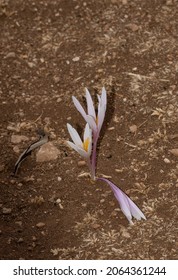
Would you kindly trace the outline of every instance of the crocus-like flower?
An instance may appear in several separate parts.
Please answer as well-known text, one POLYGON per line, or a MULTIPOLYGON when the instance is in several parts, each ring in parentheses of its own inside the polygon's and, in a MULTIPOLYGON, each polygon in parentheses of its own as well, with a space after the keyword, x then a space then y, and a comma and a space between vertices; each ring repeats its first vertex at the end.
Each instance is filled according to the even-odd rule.
POLYGON ((107 97, 105 88, 103 86, 101 96, 97 95, 98 99, 98 111, 96 116, 96 114, 93 102, 90 94, 87 88, 86 91, 87 110, 87 114, 85 111, 79 101, 73 95, 72 97, 74 104, 77 109, 81 114, 92 130, 93 134, 93 146, 92 157, 89 167, 90 165, 91 177, 94 181, 95 179, 96 159, 96 155, 97 143, 99 136, 100 131, 104 120, 106 110, 107 102, 107 97))
POLYGON ((98 95, 98 112, 96 116, 96 114, 93 102, 90 94, 88 90, 89 89, 86 89, 86 93, 87 109, 87 114, 85 111, 79 101, 73 95, 72 97, 74 104, 77 109, 81 114, 85 120, 90 126, 94 134, 94 137, 97 138, 99 137, 99 133, 101 129, 104 119, 106 110, 107 100, 106 91, 104 87, 103 86, 101 96, 98 95))
POLYGON ((146 218, 142 212, 130 198, 121 190, 114 184, 110 181, 108 179, 102 178, 97 178, 97 179, 105 182, 108 183, 108 184, 114 193, 115 196, 120 205, 122 211, 130 223, 131 224, 133 224, 132 219, 132 217, 136 218, 137 220, 141 220, 142 218, 146 220, 146 218))
POLYGON ((76 151, 83 157, 87 160, 91 159, 90 158, 92 147, 92 136, 91 129, 90 129, 88 124, 86 124, 84 132, 84 138, 83 143, 77 131, 69 124, 67 124, 68 131, 73 141, 74 142, 67 141, 68 145, 76 151))

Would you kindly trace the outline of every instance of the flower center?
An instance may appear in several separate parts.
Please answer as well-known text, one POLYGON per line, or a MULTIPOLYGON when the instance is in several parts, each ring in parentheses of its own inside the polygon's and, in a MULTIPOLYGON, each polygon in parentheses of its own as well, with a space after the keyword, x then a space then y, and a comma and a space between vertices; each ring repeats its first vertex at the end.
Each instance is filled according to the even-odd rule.
POLYGON ((83 143, 83 149, 87 152, 88 152, 88 148, 90 141, 89 136, 83 143))

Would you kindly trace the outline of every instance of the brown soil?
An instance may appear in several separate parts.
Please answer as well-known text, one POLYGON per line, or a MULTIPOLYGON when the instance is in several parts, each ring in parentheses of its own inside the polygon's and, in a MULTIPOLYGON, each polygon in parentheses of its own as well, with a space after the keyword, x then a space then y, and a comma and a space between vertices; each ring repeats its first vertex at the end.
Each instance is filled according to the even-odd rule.
POLYGON ((178 208, 177 204, 178 194, 178 158, 169 151, 178 148, 178 74, 178 0, 157 0, 153 1, 141 0, 73 0, 69 1, 59 0, 12 0, 0 0, 0 7, 0 142, 1 146, 0 153, 0 259, 178 259, 178 208), (108 186, 100 182, 92 184, 88 178, 80 175, 88 171, 86 166, 79 166, 80 157, 66 146, 64 140, 69 138, 65 123, 69 122, 81 131, 84 121, 72 104, 71 96, 74 95, 83 103, 84 87, 89 89, 93 97, 101 91, 102 86, 106 87, 109 100, 106 117, 99 148, 97 174, 112 176, 112 181, 124 190, 142 210, 147 217, 146 221, 134 222, 134 226, 129 226, 108 186), (22 163, 17 178, 10 176, 19 155, 35 138, 37 128, 44 128, 50 132, 50 140, 61 152, 57 160, 41 163, 36 162, 36 151, 22 163), (29 141, 13 144, 10 137, 14 134, 27 136, 29 141))

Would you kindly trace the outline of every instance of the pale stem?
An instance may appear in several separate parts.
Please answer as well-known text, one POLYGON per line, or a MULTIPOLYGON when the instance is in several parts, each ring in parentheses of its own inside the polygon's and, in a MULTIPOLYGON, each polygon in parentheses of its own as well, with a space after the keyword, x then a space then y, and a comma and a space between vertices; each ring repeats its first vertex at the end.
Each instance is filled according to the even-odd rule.
POLYGON ((95 179, 96 168, 96 151, 97 147, 98 135, 99 137, 98 133, 94 133, 93 138, 93 147, 92 151, 91 164, 91 177, 94 181, 96 178, 95 179))

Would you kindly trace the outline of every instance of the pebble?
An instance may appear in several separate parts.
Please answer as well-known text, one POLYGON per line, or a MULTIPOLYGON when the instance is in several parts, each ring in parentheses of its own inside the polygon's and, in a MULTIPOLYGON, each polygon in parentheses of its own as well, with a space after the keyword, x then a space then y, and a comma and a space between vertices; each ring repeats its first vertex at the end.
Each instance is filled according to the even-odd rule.
POLYGON ((131 24, 127 24, 126 27, 130 29, 131 31, 136 32, 139 28, 139 26, 133 23, 129 23, 131 24))
POLYGON ((14 152, 18 154, 20 153, 20 150, 18 146, 14 146, 13 149, 14 152))
POLYGON ((2 210, 2 213, 5 214, 9 214, 13 211, 11 210, 13 209, 9 208, 4 207, 2 210))
POLYGON ((7 58, 15 58, 16 55, 15 52, 10 52, 4 57, 7 58))
POLYGON ((45 226, 45 223, 41 222, 37 223, 36 226, 37 228, 41 228, 45 226))
POLYGON ((109 127, 108 130, 109 131, 115 130, 115 127, 109 127))
POLYGON ((84 161, 78 161, 77 165, 80 167, 82 167, 86 165, 86 162, 84 161))
POLYGON ((72 60, 75 62, 79 61, 80 59, 80 57, 74 57, 72 60))
POLYGON ((168 151, 172 152, 170 153, 173 154, 174 156, 178 156, 178 149, 172 149, 168 151))
POLYGON ((130 132, 132 133, 136 133, 137 129, 137 126, 135 125, 131 125, 129 128, 130 132))
POLYGON ((27 62, 28 66, 31 68, 35 67, 35 63, 31 62, 27 62))
POLYGON ((17 241, 17 243, 21 243, 25 240, 23 238, 19 238, 17 241))
POLYGON ((21 227, 22 225, 22 221, 17 221, 14 223, 21 227))
POLYGON ((24 141, 28 141, 30 139, 26 136, 22 135, 12 135, 11 138, 11 142, 14 144, 18 144, 24 141))
POLYGON ((101 226, 99 224, 95 223, 96 224, 91 224, 91 226, 93 229, 97 229, 101 226))
POLYGON ((60 77, 56 76, 54 76, 53 79, 56 84, 60 82, 60 77))
POLYGON ((39 162, 43 162, 55 160, 57 159, 59 154, 60 154, 60 151, 55 147, 53 143, 49 142, 49 143, 44 144, 39 150, 36 154, 36 161, 39 162))
POLYGON ((57 100, 57 103, 60 103, 62 100, 63 99, 59 97, 57 100))
POLYGON ((62 180, 62 179, 59 175, 57 178, 58 182, 61 182, 62 180))
POLYGON ((170 160, 166 158, 164 158, 164 162, 168 164, 170 163, 170 160))

